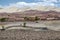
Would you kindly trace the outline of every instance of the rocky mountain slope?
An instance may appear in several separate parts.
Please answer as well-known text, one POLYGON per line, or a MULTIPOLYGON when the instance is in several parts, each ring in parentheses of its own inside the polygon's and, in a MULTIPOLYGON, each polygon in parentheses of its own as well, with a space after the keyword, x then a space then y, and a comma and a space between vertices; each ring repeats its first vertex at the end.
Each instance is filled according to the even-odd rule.
POLYGON ((41 6, 29 7, 23 7, 19 8, 14 6, 15 7, 11 7, 5 8, 0 9, 0 12, 8 12, 6 13, 18 12, 30 10, 34 10, 45 11, 50 11, 50 10, 54 11, 58 11, 59 13, 60 9, 60 8, 55 7, 51 6, 41 6))

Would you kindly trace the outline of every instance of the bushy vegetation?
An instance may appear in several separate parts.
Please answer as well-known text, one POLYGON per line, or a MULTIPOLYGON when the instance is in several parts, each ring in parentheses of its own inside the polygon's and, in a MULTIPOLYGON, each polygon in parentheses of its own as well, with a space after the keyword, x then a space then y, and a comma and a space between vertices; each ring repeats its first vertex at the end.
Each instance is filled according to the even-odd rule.
POLYGON ((27 19, 28 21, 28 17, 24 17, 25 22, 27 19))
POLYGON ((0 22, 5 22, 7 18, 0 18, 0 22))
POLYGON ((36 17, 35 15, 35 20, 37 24, 38 22, 36 21, 40 20, 37 15, 36 17))
POLYGON ((38 16, 35 16, 35 21, 39 20, 38 16))
POLYGON ((27 21, 37 21, 41 19, 37 17, 39 16, 34 16, 36 17, 24 17, 24 20, 27 21))

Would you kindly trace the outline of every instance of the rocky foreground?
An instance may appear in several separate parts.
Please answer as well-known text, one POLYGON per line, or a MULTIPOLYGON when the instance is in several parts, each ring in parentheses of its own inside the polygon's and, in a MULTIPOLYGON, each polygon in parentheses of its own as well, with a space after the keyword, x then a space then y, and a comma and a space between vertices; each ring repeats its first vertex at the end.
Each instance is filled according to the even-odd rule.
POLYGON ((13 29, 11 30, 7 30, 1 31, 0 29, 0 40, 60 40, 60 32, 58 31, 36 31, 24 30, 17 29, 13 29))

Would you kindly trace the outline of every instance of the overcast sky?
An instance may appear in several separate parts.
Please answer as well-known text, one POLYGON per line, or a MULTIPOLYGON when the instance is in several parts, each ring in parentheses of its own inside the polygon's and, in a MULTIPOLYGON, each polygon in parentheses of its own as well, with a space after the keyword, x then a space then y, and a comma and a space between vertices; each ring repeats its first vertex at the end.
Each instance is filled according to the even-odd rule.
POLYGON ((40 5, 41 6, 51 6, 60 7, 60 0, 0 0, 0 7, 10 7, 14 6, 19 7, 29 6, 32 7, 40 5))

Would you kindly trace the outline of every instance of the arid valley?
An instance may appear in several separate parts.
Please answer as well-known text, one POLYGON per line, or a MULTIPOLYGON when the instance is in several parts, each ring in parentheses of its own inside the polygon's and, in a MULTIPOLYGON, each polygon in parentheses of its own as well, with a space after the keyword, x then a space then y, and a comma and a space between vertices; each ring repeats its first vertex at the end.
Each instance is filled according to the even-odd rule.
POLYGON ((0 0, 0 40, 60 40, 60 0, 0 0))
POLYGON ((3 40, 60 40, 60 12, 54 11, 45 11, 31 10, 26 10, 28 11, 21 12, 7 13, 2 12, 4 13, 0 13, 0 30, 1 28, 0 33, 0 39, 3 40), (20 37, 20 38, 19 39, 19 37, 20 37))

